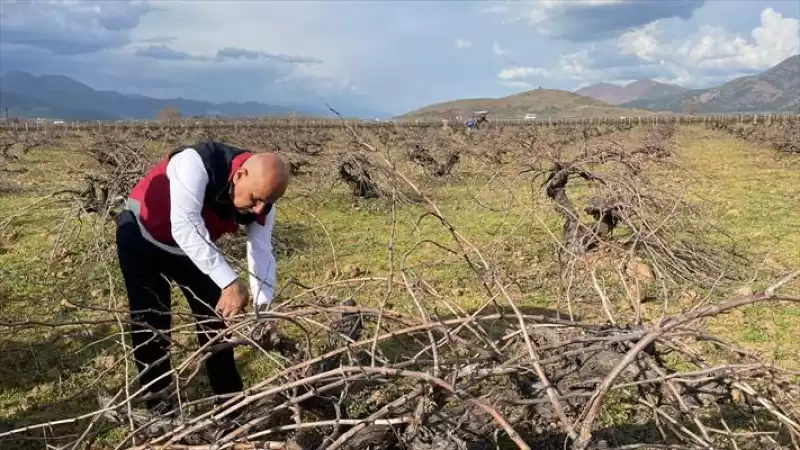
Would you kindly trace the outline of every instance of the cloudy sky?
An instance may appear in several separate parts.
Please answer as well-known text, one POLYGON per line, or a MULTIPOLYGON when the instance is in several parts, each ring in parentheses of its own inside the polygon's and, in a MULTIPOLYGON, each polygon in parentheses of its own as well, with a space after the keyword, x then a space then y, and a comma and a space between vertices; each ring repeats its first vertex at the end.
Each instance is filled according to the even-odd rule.
POLYGON ((538 86, 572 90, 597 81, 622 82, 647 77, 692 87, 704 87, 761 71, 800 51, 800 2, 775 0, 614 0, 474 1, 270 1, 200 0, 162 1, 116 0, 82 1, 2 0, 0 4, 0 71, 18 70, 68 75, 96 88, 161 97, 178 97, 215 101, 255 101, 295 105, 330 101, 335 105, 352 105, 397 114, 435 102, 467 97, 501 97, 538 86))

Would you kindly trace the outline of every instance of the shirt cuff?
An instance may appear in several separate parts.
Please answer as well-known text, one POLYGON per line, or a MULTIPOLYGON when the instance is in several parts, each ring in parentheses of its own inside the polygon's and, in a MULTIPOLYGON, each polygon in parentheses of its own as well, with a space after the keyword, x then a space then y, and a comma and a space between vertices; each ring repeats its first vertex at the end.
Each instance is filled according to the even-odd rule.
POLYGON ((269 306, 272 300, 272 296, 273 292, 268 286, 262 284, 260 291, 252 293, 254 299, 254 303, 259 309, 266 310, 269 306))
POLYGON ((214 269, 208 274, 211 279, 216 284, 222 289, 232 283, 238 277, 234 271, 228 264, 223 264, 218 267, 214 269))

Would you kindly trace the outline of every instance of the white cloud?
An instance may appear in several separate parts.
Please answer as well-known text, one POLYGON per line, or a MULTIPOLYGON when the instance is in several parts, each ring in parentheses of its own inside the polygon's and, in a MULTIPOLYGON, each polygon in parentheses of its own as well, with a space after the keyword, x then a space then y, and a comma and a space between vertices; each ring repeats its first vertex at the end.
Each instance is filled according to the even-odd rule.
POLYGON ((525 89, 529 90, 534 88, 535 86, 529 82, 521 81, 500 81, 499 85, 506 87, 517 89, 525 89))
POLYGON ((494 41, 492 49, 493 54, 497 56, 502 56, 506 54, 508 52, 504 49, 503 49, 497 41, 494 41))
POLYGON ((800 20, 784 16, 770 8, 765 8, 760 15, 761 24, 746 35, 739 35, 721 27, 703 25, 683 39, 666 39, 662 21, 656 21, 625 32, 618 39, 594 44, 582 50, 561 56, 554 68, 540 72, 531 67, 526 71, 519 67, 500 72, 510 79, 537 76, 571 80, 583 84, 601 81, 612 82, 626 82, 641 78, 652 78, 661 81, 693 86, 713 84, 765 70, 800 52, 800 20))
POLYGON ((565 55, 559 59, 558 68, 559 72, 574 80, 582 80, 588 75, 592 61, 590 58, 588 49, 574 53, 565 55))
POLYGON ((800 20, 784 16, 768 7, 761 12, 761 26, 754 28, 751 33, 751 42, 720 27, 704 26, 684 41, 667 42, 660 38, 661 32, 658 21, 622 35, 618 42, 618 47, 622 54, 634 55, 643 61, 653 63, 673 63, 690 70, 705 69, 765 69, 779 63, 792 55, 800 53, 800 20))
POLYGON ((456 40, 454 44, 457 49, 463 49, 472 47, 472 43, 470 41, 460 38, 456 40))
POLYGON ((660 32, 657 21, 640 28, 623 34, 618 40, 617 44, 622 54, 632 54, 645 61, 653 61, 661 51, 661 45, 657 37, 660 32))
POLYGON ((498 73, 498 79, 505 81, 519 80, 537 77, 548 78, 550 75, 547 70, 541 68, 526 66, 518 66, 504 69, 498 73))
POLYGON ((358 90, 353 86, 353 82, 349 76, 340 74, 323 65, 317 64, 297 64, 291 73, 275 81, 275 83, 298 82, 306 82, 313 86, 320 93, 338 93, 349 92, 354 93, 358 90))

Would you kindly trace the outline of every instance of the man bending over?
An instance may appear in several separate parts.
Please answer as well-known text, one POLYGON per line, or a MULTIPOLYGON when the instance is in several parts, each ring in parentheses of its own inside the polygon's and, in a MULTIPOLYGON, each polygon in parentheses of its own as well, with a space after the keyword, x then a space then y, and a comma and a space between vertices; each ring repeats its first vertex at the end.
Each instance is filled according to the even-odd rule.
MULTIPOLYGON (((246 228, 249 291, 257 309, 267 308, 272 300, 276 268, 271 243, 276 201, 285 194, 290 178, 289 166, 275 153, 254 153, 223 143, 206 141, 192 146, 184 146, 174 150, 148 171, 129 194, 124 212, 117 219, 117 251, 129 302, 134 355, 142 386, 155 397, 147 401, 148 410, 155 412, 171 409, 171 403, 155 394, 166 392, 171 384, 171 366, 168 353, 171 322, 170 280, 177 284, 186 298, 195 318, 198 343, 203 346, 225 327, 224 320, 243 312, 248 302, 248 289, 214 244, 225 233, 235 233, 241 225, 246 228)), ((243 391, 243 382, 235 364, 233 348, 214 352, 205 362, 206 375, 216 396, 243 391)))

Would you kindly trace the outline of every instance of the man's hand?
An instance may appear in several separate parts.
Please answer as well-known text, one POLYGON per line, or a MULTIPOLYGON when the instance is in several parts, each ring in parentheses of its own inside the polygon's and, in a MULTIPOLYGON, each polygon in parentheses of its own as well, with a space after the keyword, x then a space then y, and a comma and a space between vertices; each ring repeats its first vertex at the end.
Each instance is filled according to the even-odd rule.
POLYGON ((244 283, 238 279, 223 289, 215 310, 223 317, 228 318, 240 314, 248 303, 249 295, 248 289, 244 283))

